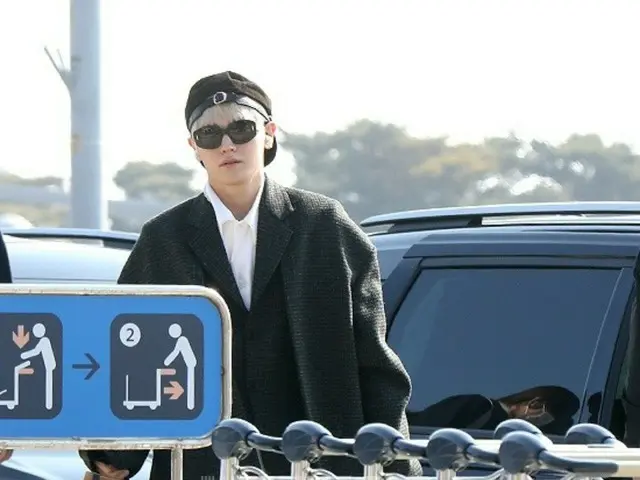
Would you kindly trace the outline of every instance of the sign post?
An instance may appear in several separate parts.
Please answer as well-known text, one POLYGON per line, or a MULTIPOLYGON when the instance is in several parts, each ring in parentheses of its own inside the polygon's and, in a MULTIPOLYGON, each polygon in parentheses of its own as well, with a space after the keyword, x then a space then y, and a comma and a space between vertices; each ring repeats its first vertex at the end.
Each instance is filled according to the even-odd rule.
POLYGON ((211 433, 217 424, 231 414, 231 321, 228 306, 216 291, 202 287, 150 286, 3 285, 0 289, 0 449, 40 448, 125 450, 142 449, 171 449, 172 480, 182 480, 182 450, 211 445, 211 433))

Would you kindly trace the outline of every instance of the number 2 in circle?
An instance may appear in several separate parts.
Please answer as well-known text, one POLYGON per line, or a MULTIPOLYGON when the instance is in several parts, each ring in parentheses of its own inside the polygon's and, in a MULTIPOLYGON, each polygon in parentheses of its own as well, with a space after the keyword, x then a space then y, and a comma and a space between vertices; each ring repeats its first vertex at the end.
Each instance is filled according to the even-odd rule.
POLYGON ((120 340, 122 344, 126 347, 132 347, 136 346, 139 342, 141 338, 141 333, 140 329, 136 324, 132 323, 127 323, 120 328, 119 335, 120 340))

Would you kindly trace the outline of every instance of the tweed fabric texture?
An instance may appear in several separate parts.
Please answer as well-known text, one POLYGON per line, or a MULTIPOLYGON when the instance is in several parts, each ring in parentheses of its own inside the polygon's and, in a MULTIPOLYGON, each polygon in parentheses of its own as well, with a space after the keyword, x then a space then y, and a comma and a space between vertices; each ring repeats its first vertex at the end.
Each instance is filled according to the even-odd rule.
MULTIPOLYGON (((321 423, 337 437, 351 437, 366 423, 379 422, 391 425, 407 436, 409 432, 405 412, 411 389, 409 377, 400 360, 386 343, 386 326, 378 262, 374 247, 362 230, 351 220, 338 202, 322 195, 282 186, 267 178, 260 207, 252 305, 261 299, 274 275, 280 269, 292 344, 307 419, 321 423)), ((160 214, 145 224, 119 280, 124 284, 166 284, 207 285, 207 278, 229 304, 242 305, 242 299, 235 283, 210 203, 200 194, 160 214)), ((148 452, 108 452, 119 465, 125 465, 132 475, 139 471, 148 452)), ((362 475, 362 468, 354 460, 333 458, 320 464, 340 475, 362 475)), ((185 480, 200 480, 195 471, 208 471, 197 467, 203 454, 196 452, 185 452, 185 480)), ((169 464, 155 454, 151 480, 170 480, 169 464)), ((386 470, 404 474, 419 475, 422 469, 417 461, 396 462, 386 470)), ((80 452, 81 457, 91 466, 91 452, 80 452)), ((264 432, 275 436, 283 432, 264 432)))

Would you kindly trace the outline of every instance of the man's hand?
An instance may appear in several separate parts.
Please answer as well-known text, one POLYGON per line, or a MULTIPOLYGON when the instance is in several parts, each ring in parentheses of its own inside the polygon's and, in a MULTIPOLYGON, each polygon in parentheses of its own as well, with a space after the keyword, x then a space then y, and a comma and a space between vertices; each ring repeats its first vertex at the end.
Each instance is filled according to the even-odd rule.
POLYGON ((14 450, 0 450, 0 463, 2 463, 10 459, 12 455, 13 451, 14 450))
POLYGON ((106 479, 113 480, 125 480, 129 475, 129 470, 118 470, 114 467, 100 462, 96 462, 97 473, 106 479))

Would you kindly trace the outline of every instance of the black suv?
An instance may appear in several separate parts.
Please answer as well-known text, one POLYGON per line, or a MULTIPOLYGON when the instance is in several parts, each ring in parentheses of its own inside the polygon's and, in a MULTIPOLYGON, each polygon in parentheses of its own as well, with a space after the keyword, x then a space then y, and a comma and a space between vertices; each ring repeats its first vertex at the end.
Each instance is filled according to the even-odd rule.
POLYGON ((621 399, 630 321, 639 322, 635 312, 636 264, 640 250, 640 202, 577 202, 434 209, 375 216, 360 223, 364 229, 387 227, 369 234, 378 249, 389 325, 388 342, 403 361, 412 379, 413 393, 407 411, 413 437, 420 437, 445 426, 465 429, 477 438, 490 438, 495 425, 507 418, 524 418, 537 425, 555 441, 574 423, 589 422, 602 424, 621 439, 624 433, 625 415, 621 399))

